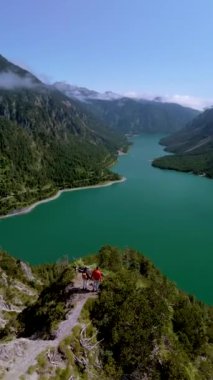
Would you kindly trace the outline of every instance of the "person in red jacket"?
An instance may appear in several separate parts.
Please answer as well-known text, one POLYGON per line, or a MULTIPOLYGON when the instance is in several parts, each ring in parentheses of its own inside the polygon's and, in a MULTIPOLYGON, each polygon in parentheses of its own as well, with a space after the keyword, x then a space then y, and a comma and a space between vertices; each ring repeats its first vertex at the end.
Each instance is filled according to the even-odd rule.
POLYGON ((96 267, 95 271, 94 269, 92 273, 93 285, 93 291, 96 291, 97 292, 99 288, 100 283, 102 279, 103 274, 102 273, 99 268, 100 267, 96 267))

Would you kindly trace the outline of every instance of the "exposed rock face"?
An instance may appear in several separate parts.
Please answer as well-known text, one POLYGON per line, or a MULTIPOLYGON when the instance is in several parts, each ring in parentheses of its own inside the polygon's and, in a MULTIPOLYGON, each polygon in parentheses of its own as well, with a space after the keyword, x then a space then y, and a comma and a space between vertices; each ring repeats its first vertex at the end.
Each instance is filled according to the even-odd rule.
POLYGON ((7 276, 5 273, 5 272, 2 271, 0 267, 0 285, 5 286, 7 286, 8 285, 7 276))
POLYGON ((26 277, 29 281, 35 281, 35 279, 32 273, 32 271, 30 267, 31 266, 29 266, 24 262, 20 261, 20 265, 23 272, 26 277))
POLYGON ((24 308, 22 307, 23 308, 17 307, 17 306, 10 303, 6 302, 2 295, 0 295, 0 311, 9 311, 9 312, 13 311, 18 313, 24 308))
POLYGON ((2 295, 0 295, 0 310, 9 310, 10 308, 10 307, 5 301, 2 295))
POLYGON ((5 326, 7 321, 0 316, 0 328, 4 328, 4 326, 5 326))

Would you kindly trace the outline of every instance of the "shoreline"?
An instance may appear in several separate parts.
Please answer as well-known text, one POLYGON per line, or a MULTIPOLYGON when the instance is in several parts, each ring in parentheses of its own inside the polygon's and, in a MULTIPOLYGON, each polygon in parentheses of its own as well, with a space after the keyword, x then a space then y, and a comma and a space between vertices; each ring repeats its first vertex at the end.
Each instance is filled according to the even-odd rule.
POLYGON ((154 163, 155 159, 154 160, 150 160, 152 163, 152 167, 162 170, 173 171, 178 173, 187 174, 193 174, 194 176, 201 177, 212 180, 213 178, 213 177, 208 176, 205 172, 199 173, 198 172, 193 170, 193 169, 182 170, 178 168, 169 167, 165 167, 158 165, 157 165, 154 163))
POLYGON ((70 192, 74 191, 87 190, 96 188, 107 187, 117 183, 121 183, 126 181, 127 179, 126 177, 122 177, 120 180, 110 181, 106 182, 102 184, 98 184, 89 186, 85 186, 67 189, 58 190, 56 194, 48 198, 38 201, 27 207, 19 210, 14 210, 14 212, 11 212, 6 215, 4 215, 0 216, 0 220, 8 218, 15 216, 22 215, 29 213, 39 205, 42 204, 50 202, 57 199, 65 192, 70 192))

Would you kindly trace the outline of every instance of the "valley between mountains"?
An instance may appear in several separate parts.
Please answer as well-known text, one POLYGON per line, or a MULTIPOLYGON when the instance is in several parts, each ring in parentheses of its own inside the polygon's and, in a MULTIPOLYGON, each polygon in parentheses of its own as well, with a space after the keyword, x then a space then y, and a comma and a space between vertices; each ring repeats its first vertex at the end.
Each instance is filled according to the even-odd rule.
POLYGON ((0 247, 0 379, 10 380, 213 380, 213 309, 200 299, 211 299, 211 241, 212 204, 210 180, 213 176, 213 112, 211 108, 203 112, 164 101, 157 96, 152 100, 126 97, 109 91, 103 94, 83 87, 74 86, 61 82, 45 84, 29 71, 9 61, 0 54, 0 216, 0 244, 13 247, 9 253, 0 247), (99 293, 82 290, 82 279, 77 269, 87 267, 90 271, 99 266, 104 273, 99 293), (207 182, 206 187, 185 174, 171 176, 157 168, 189 172, 210 178, 196 178, 207 182), (162 136, 160 142, 170 154, 152 158, 158 136, 162 136), (122 154, 129 175, 125 183, 123 174, 113 166, 117 161, 122 154), (192 294, 183 291, 172 281, 176 275, 190 289, 192 294), (68 200, 69 191, 83 188, 89 189, 80 200, 76 191, 68 200), (160 270, 138 248, 143 246, 164 271, 160 270), (52 203, 54 209, 46 208, 48 200, 61 194, 61 198, 52 203), (40 203, 46 203, 27 215, 23 215, 40 203), (195 296, 197 289, 203 296, 198 300, 195 296), (21 222, 14 229, 16 219, 21 222), (116 192, 119 185, 123 192, 116 192), (107 244, 118 241, 122 244, 107 244), (51 224, 57 227, 51 230, 51 224))

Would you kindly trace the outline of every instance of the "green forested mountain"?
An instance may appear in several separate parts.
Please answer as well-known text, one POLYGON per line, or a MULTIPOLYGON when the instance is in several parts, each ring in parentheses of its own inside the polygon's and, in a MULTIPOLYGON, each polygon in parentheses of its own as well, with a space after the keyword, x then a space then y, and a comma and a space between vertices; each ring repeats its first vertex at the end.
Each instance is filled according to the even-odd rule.
POLYGON ((164 103, 160 101, 152 101, 141 99, 135 99, 125 98, 109 92, 103 94, 62 83, 56 83, 55 86, 71 98, 77 98, 82 100, 85 107, 101 120, 115 130, 127 134, 138 134, 144 132, 154 133, 159 132, 166 132, 171 133, 180 129, 183 127, 200 113, 195 110, 175 104, 169 103, 164 103))
POLYGON ((163 168, 184 171, 191 171, 197 174, 204 174, 209 177, 213 178, 213 109, 208 109, 197 117, 188 125, 183 129, 167 137, 162 139, 160 143, 166 146, 166 151, 175 153, 172 155, 165 156, 154 160, 153 165, 163 168))
POLYGON ((99 339, 103 339, 103 345, 102 358, 107 375, 107 379, 137 380, 141 379, 156 380, 194 380, 211 379, 213 375, 212 356, 212 338, 213 317, 211 308, 195 300, 193 296, 189 296, 178 290, 176 286, 158 271, 148 259, 134 250, 128 249, 122 251, 108 246, 101 249, 97 259, 100 266, 111 272, 103 282, 102 290, 98 300, 90 312, 93 322, 98 329, 99 339), (205 362, 200 358, 205 355, 205 362))
MULTIPOLYGON (((75 380, 91 380, 95 379, 108 380, 211 380, 213 375, 213 309, 181 291, 155 268, 151 262, 141 254, 129 248, 121 250, 110 246, 105 246, 94 256, 86 257, 78 262, 70 262, 32 267, 21 262, 0 251, 1 294, 0 305, 0 344, 2 344, 0 352, 0 374, 5 372, 5 365, 9 368, 13 366, 12 360, 1 362, 2 355, 4 357, 4 343, 10 339, 12 344, 15 337, 17 346, 20 338, 34 337, 32 343, 40 342, 50 339, 54 340, 57 336, 58 323, 64 319, 70 308, 77 307, 83 296, 89 299, 73 329, 55 348, 48 348, 38 356, 37 365, 29 366, 28 375, 34 374, 36 378, 69 380, 72 375, 75 380), (86 293, 71 285, 76 276, 73 267, 80 264, 92 269, 98 264, 105 275, 97 298, 93 298, 93 293, 86 293), (11 305, 11 311, 5 311, 6 305, 11 305), (78 295, 73 306, 72 298, 78 295), (5 364, 1 369, 1 363, 5 364)), ((51 346, 51 340, 47 343, 51 346)))
POLYGON ((17 67, 0 56, 0 191, 0 213, 6 213, 14 208, 21 207, 54 193, 58 188, 74 187, 93 184, 110 179, 119 177, 109 172, 107 168, 111 162, 115 159, 118 149, 127 145, 125 138, 113 132, 82 107, 81 103, 70 99, 54 88, 43 84, 27 71, 17 67))
POLYGON ((107 101, 103 100, 94 100, 89 102, 89 107, 91 107, 91 111, 101 119, 110 125, 115 130, 128 134, 138 134, 144 132, 152 133, 165 132, 173 132, 183 127, 196 116, 198 115, 198 111, 183 107, 179 105, 170 103, 163 103, 155 101, 136 100, 132 99, 123 98, 121 99, 111 100, 107 101))

